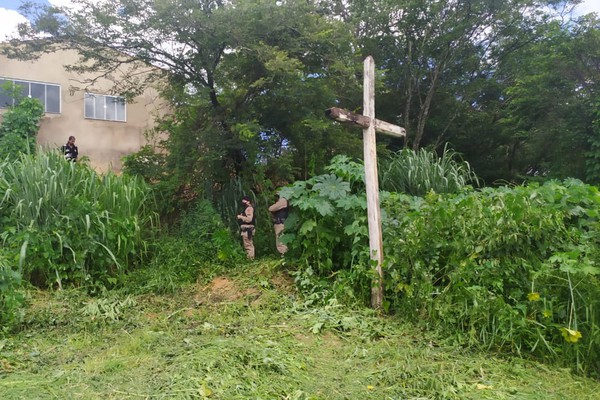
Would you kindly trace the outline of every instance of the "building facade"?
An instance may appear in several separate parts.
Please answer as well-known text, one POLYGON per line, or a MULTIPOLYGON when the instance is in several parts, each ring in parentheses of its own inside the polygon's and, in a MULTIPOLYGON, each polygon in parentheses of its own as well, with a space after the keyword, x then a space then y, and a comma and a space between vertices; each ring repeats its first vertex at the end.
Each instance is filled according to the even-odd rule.
MULTIPOLYGON (((43 55, 35 61, 21 61, 0 55, 0 87, 7 85, 14 88, 24 96, 38 98, 44 106, 45 113, 41 123, 37 139, 39 145, 59 148, 67 142, 69 136, 75 136, 80 158, 87 157, 91 165, 100 172, 112 171, 119 172, 122 166, 122 157, 138 150, 147 143, 146 132, 153 128, 157 117, 167 110, 157 91, 149 87, 129 103, 122 97, 109 94, 119 76, 116 72, 108 78, 94 79, 90 85, 91 76, 82 76, 65 69, 65 65, 74 64, 78 58, 76 51, 61 51, 43 55)), ((0 90, 0 116, 15 100, 4 90, 0 90)))

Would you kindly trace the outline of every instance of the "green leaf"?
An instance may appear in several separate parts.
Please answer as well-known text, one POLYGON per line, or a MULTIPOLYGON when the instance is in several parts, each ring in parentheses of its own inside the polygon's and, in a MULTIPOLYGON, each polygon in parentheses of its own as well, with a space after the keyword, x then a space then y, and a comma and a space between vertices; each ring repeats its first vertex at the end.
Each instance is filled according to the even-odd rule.
POLYGON ((318 191, 321 196, 329 198, 331 200, 335 200, 340 199, 346 196, 350 191, 350 186, 348 182, 344 182, 341 178, 331 174, 327 175, 324 175, 317 177, 317 183, 313 186, 313 190, 318 191))
POLYGON ((321 201, 315 203, 315 208, 318 213, 323 216, 329 216, 333 215, 335 210, 331 203, 329 201, 325 200, 321 200, 321 201))
POLYGON ((305 235, 313 230, 317 225, 316 221, 311 219, 312 220, 306 220, 302 225, 299 230, 299 233, 303 235, 305 235))

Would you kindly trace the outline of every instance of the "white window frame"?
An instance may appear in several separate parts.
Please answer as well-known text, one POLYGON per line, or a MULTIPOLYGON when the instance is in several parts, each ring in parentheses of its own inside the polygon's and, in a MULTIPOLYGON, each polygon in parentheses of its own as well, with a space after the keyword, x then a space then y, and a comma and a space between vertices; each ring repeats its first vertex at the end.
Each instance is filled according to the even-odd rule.
POLYGON ((84 118, 89 119, 117 122, 127 122, 127 104, 124 97, 119 96, 105 95, 87 92, 84 95, 84 118), (107 102, 110 99, 114 99, 119 100, 111 102, 115 107, 113 111, 114 118, 107 116, 107 109, 111 104, 107 102), (120 118, 118 105, 120 104, 123 106, 122 113, 122 117, 120 118), (102 104, 102 110, 98 109, 98 99, 102 104), (91 107, 91 114, 88 110, 88 102, 91 107))
MULTIPOLYGON (((26 97, 32 98, 32 84, 44 85, 44 98, 42 102, 44 109, 44 113, 58 114, 62 114, 62 89, 60 84, 38 81, 34 81, 23 79, 0 76, 0 80, 4 80, 6 84, 6 82, 10 82, 14 85, 20 85, 23 83, 27 84, 27 93, 26 97), (58 111, 48 111, 48 91, 47 89, 49 86, 58 88, 58 111)), ((5 106, 4 104, 0 104, 0 108, 7 108, 16 104, 16 99, 12 96, 12 104, 5 106)))

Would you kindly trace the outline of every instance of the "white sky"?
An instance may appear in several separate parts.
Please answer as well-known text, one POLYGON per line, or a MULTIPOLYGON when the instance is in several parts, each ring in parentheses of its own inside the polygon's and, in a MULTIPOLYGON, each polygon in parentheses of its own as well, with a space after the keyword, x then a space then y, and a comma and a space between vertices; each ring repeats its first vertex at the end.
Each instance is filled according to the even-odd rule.
POLYGON ((588 13, 595 12, 599 14, 600 16, 600 1, 596 0, 586 0, 583 2, 577 7, 576 11, 578 11, 578 14, 583 15, 588 13))
MULTIPOLYGON (((4 41, 13 37, 17 36, 17 25, 21 23, 28 21, 24 16, 18 13, 18 11, 4 8, 0 5, 0 42, 4 41)), ((60 7, 65 6, 70 6, 73 2, 70 0, 47 0, 51 5, 60 7)), ((0 4, 2 4, 1 0, 0 4)))
MULTIPOLYGON (((0 42, 17 35, 17 25, 20 23, 26 22, 26 19, 16 11, 0 7, 0 42)), ((575 13, 577 15, 583 15, 592 12, 596 12, 600 15, 600 0, 585 0, 576 8, 575 13)), ((71 0, 48 0, 49 3, 56 6, 68 6, 72 4, 71 0)))

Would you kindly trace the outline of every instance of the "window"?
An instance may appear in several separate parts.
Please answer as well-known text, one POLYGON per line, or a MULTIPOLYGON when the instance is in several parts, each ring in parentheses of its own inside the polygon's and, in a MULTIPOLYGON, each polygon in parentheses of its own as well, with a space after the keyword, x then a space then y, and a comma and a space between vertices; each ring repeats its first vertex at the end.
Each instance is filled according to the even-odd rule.
POLYGON ((126 105, 124 97, 102 95, 89 93, 85 93, 84 112, 85 118, 96 119, 111 121, 117 121, 126 122, 126 105))
POLYGON ((0 108, 6 108, 18 104, 18 98, 25 97, 36 98, 41 102, 44 107, 44 112, 49 113, 61 113, 61 91, 60 85, 47 83, 12 79, 0 77, 0 108), (14 93, 18 96, 13 97, 14 93))

